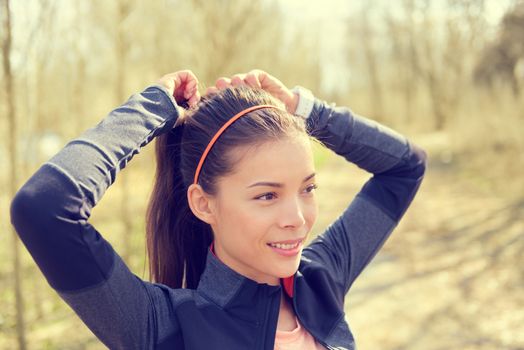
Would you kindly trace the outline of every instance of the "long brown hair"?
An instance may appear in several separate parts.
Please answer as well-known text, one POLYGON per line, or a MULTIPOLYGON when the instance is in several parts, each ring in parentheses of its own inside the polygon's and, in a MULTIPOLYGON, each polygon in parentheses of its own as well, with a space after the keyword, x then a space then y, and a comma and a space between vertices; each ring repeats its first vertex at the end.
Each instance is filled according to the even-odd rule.
MULTIPOLYGON (((157 165, 153 188, 147 209, 146 220, 147 249, 149 260, 149 270, 152 281, 165 284, 173 288, 196 288, 205 265, 207 250, 213 239, 213 232, 211 226, 197 218, 190 209, 187 198, 187 190, 193 179, 196 168, 201 156, 214 134, 235 114, 246 108, 261 104, 271 104, 284 108, 282 103, 263 90, 241 86, 227 88, 209 96, 204 96, 197 106, 185 116, 183 122, 168 132, 157 137, 155 149, 157 165)), ((280 109, 264 108, 246 114, 229 126, 214 145, 207 156, 199 176, 198 182, 206 193, 214 196, 217 192, 217 179, 232 173, 236 162, 231 151, 236 147, 258 145, 268 141, 301 135, 308 137, 304 121, 280 109)))

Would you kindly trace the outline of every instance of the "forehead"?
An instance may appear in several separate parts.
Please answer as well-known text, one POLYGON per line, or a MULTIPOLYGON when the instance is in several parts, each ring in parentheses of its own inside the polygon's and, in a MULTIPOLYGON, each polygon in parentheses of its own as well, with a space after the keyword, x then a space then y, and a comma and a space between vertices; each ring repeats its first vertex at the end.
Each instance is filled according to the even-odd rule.
POLYGON ((269 141, 252 146, 244 147, 238 147, 231 152, 231 158, 234 162, 234 172, 224 177, 221 182, 232 185, 242 186, 246 186, 256 181, 294 182, 301 181, 306 176, 314 172, 314 160, 311 145, 311 141, 306 137, 297 137, 269 141))

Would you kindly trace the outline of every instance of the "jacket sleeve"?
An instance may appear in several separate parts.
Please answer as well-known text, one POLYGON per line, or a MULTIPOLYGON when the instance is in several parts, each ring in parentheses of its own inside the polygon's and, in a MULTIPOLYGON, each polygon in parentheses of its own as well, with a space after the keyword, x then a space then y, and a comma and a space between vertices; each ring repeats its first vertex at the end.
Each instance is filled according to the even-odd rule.
POLYGON ((303 258, 317 262, 328 270, 338 286, 338 291, 343 298, 354 281, 379 250, 403 216, 419 188, 425 172, 427 156, 423 150, 395 131, 377 122, 353 113, 347 107, 337 107, 315 98, 313 108, 306 120, 308 133, 337 154, 373 175, 363 186, 341 215, 310 243, 303 251, 303 258))
POLYGON ((172 96, 161 86, 151 85, 142 92, 132 95, 127 102, 112 111, 100 122, 70 142, 54 156, 40 167, 16 194, 11 203, 11 221, 22 241, 51 286, 72 308, 100 340, 111 349, 148 349, 153 347, 156 338, 161 337, 155 326, 158 322, 153 305, 168 310, 167 298, 163 298, 164 290, 151 283, 143 281, 130 271, 112 247, 88 221, 92 210, 127 162, 156 136, 173 128, 178 116, 178 109, 172 96))

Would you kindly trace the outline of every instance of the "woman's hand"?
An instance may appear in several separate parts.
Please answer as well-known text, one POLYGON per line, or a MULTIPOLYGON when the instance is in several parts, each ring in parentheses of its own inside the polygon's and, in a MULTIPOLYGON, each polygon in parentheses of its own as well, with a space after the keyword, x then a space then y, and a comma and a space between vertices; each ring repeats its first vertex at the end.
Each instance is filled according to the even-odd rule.
POLYGON ((256 69, 246 73, 233 75, 231 78, 223 77, 220 78, 216 81, 215 86, 207 88, 206 94, 212 93, 230 86, 246 85, 255 88, 263 89, 284 103, 288 112, 294 115, 298 102, 298 95, 295 94, 279 80, 266 72, 258 69, 256 69))
POLYGON ((166 74, 156 82, 165 87, 175 99, 178 105, 182 106, 186 105, 193 108, 200 100, 200 94, 198 90, 198 80, 193 72, 189 70, 183 70, 172 73, 166 74))

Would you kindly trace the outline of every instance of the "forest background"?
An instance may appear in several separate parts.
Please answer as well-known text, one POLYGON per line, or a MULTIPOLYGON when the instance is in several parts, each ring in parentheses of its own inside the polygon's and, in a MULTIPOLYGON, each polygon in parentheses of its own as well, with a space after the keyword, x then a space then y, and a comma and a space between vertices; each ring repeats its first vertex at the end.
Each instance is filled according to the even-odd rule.
MULTIPOLYGON (((260 67, 290 86, 301 85, 313 91, 317 97, 346 107, 399 131, 429 153, 427 174, 417 196, 389 240, 352 287, 346 299, 346 316, 360 349, 524 349, 524 5, 524 1, 472 0, 365 0, 351 2, 340 0, 307 1, 291 0, 212 1, 196 0, 85 0, 0 0, 1 85, 0 90, 0 349, 101 349, 105 348, 51 288, 12 229, 9 218, 9 204, 17 189, 47 160, 73 138, 100 121, 108 112, 167 72, 190 68, 200 78, 202 91, 220 77, 260 67)), ((155 165, 151 144, 132 160, 95 209, 90 220, 123 257, 133 272, 147 280, 144 217, 155 165)), ((327 150, 315 146, 320 213, 311 240, 344 210, 370 175, 327 150)))

